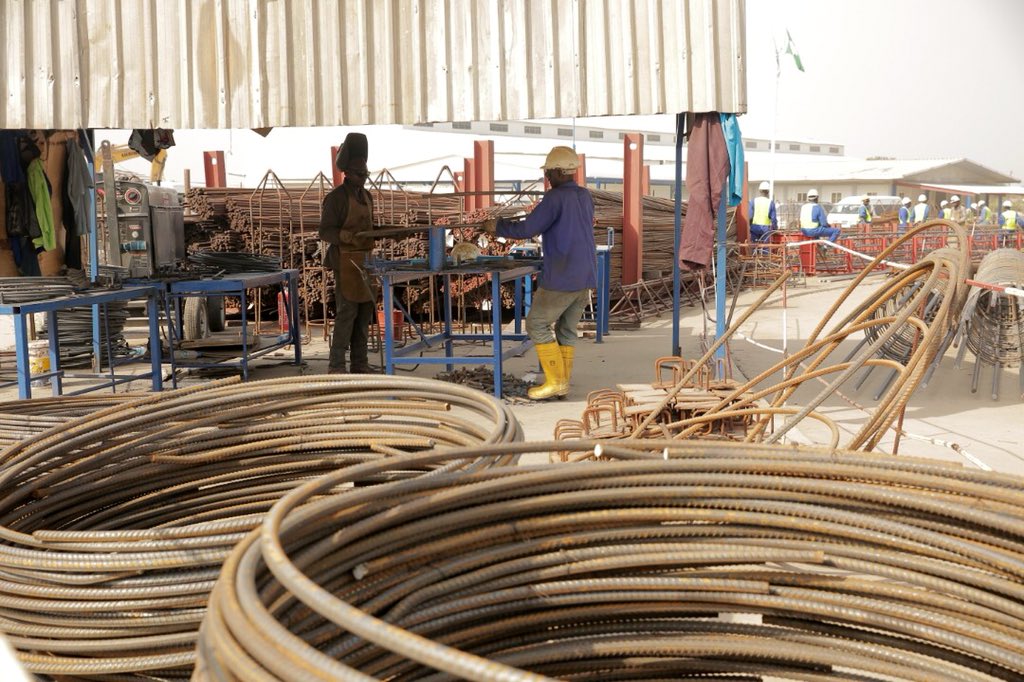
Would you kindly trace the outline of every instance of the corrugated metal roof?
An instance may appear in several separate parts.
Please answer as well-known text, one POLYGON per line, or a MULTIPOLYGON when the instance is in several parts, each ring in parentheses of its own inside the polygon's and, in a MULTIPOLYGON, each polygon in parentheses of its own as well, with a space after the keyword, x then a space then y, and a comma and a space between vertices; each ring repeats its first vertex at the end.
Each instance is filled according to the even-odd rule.
MULTIPOLYGON (((1017 181, 1011 176, 999 173, 966 159, 858 159, 854 158, 834 159, 789 155, 784 160, 781 156, 775 163, 775 180, 784 182, 853 180, 858 181, 881 180, 916 180, 937 182, 992 183, 1017 181)), ((769 154, 748 154, 750 180, 756 181, 768 179, 772 173, 772 162, 769 154)))
POLYGON ((4 0, 0 5, 0 33, 4 38, 5 107, 0 108, 0 128, 150 127, 191 128, 243 128, 515 119, 695 111, 746 112, 745 0, 351 0, 296 2, 277 0, 99 0, 4 0))

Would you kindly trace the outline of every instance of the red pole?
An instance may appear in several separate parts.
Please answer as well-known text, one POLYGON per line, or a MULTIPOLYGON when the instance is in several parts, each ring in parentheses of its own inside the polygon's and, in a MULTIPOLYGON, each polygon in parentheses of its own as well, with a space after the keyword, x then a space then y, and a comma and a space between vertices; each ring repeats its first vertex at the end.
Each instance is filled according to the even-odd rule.
POLYGON ((477 190, 476 183, 476 166, 475 159, 469 158, 464 158, 464 177, 465 179, 463 191, 467 193, 464 200, 464 208, 467 213, 473 213, 478 207, 476 194, 471 194, 477 190))
POLYGON ((736 214, 737 234, 737 241, 742 244, 748 242, 750 238, 750 220, 751 216, 747 215, 749 208, 749 165, 746 161, 744 164, 744 176, 742 200, 736 214))
POLYGON ((580 164, 574 175, 574 179, 577 185, 584 187, 586 186, 586 155, 578 152, 579 164, 580 164))
POLYGON ((340 186, 344 180, 344 172, 338 169, 336 165, 335 160, 340 149, 340 146, 331 146, 331 152, 330 165, 332 176, 332 181, 335 187, 340 186))
POLYGON ((206 188, 226 188, 226 169, 223 151, 207 151, 203 153, 206 188))
POLYGON ((643 196, 651 196, 650 181, 650 166, 645 163, 642 167, 641 194, 643 196))
MULTIPOLYGON (((474 141, 475 181, 476 191, 494 193, 494 143, 490 140, 474 141)), ((493 205, 493 194, 482 194, 477 196, 477 208, 486 208, 493 205)))
POLYGON ((639 133, 627 133, 624 137, 623 207, 623 284, 634 284, 643 277, 643 233, 642 210, 642 183, 643 135, 639 133))

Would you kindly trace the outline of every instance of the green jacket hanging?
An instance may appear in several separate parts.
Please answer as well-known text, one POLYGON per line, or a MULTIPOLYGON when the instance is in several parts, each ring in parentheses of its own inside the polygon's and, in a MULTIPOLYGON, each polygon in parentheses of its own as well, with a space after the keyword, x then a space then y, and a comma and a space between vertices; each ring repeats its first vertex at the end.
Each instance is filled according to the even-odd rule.
POLYGON ((36 247, 40 247, 49 252, 57 247, 52 210, 50 188, 42 162, 38 158, 31 161, 28 166, 27 173, 28 186, 34 205, 35 213, 41 233, 41 237, 34 238, 33 243, 36 247))

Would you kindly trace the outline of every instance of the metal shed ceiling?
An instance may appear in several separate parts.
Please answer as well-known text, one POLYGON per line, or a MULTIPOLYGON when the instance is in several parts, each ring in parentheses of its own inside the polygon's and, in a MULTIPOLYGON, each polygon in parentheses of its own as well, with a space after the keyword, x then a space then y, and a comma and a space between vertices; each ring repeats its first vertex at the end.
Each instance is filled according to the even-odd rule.
POLYGON ((462 120, 491 120, 700 111, 746 112, 744 0, 302 0, 2 0, 0 8, 5 105, 0 111, 0 128, 130 128, 134 127, 243 128, 401 123, 462 120))

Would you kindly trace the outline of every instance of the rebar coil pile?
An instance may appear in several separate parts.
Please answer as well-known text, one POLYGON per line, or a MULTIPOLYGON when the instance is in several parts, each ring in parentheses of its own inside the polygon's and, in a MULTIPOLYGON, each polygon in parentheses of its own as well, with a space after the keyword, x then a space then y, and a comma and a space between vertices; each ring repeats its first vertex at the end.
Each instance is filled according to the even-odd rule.
MULTIPOLYGON (((993 367, 996 373, 1003 367, 1021 367, 1024 362, 1024 300, 1001 292, 983 288, 973 288, 964 307, 962 334, 967 347, 976 357, 978 362, 993 367)), ((985 283, 1000 286, 1024 287, 1024 253, 1013 249, 999 249, 988 254, 981 262, 975 279, 985 283)))
MULTIPOLYGON (((346 466, 433 448, 505 443, 521 438, 519 426, 506 406, 478 391, 426 379, 335 375, 277 379, 246 383, 230 380, 159 394, 97 412, 20 442, 6 451, 0 474, 0 625, 26 668, 35 674, 103 679, 122 674, 167 679, 187 678, 191 671, 198 628, 222 561, 278 498, 299 483, 346 466)), ((390 470, 384 475, 361 477, 358 486, 415 477, 439 469, 429 464, 390 470)), ((477 468, 499 463, 494 460, 449 462, 445 470, 477 468)), ((513 463, 512 454, 499 461, 513 463)))
MULTIPOLYGON (((57 311, 58 342, 62 368, 89 366, 93 357, 93 310, 91 306, 83 306, 57 311)), ((101 366, 109 367, 112 360, 128 356, 130 351, 123 332, 129 317, 128 303, 124 301, 113 301, 100 307, 100 358, 101 366)), ((48 330, 48 324, 45 319, 39 334, 44 339, 48 330)))
POLYGON ((894 425, 935 360, 951 340, 957 323, 956 304, 966 296, 966 279, 970 264, 967 249, 958 249, 924 259, 895 274, 847 314, 840 314, 841 307, 856 293, 863 280, 910 239, 953 232, 949 240, 962 245, 968 243, 962 227, 949 220, 935 220, 921 224, 890 244, 842 291, 810 335, 804 347, 756 375, 697 418, 673 422, 665 420, 665 409, 698 370, 712 359, 713 351, 742 325, 790 275, 788 271, 760 296, 760 300, 743 311, 723 338, 712 347, 630 434, 630 438, 659 437, 667 431, 676 439, 692 438, 704 429, 708 421, 728 417, 747 417, 754 421, 744 440, 751 442, 776 443, 807 417, 824 424, 831 433, 831 446, 854 450, 874 451, 894 425), (839 427, 820 407, 859 373, 858 386, 864 383, 877 366, 886 370, 869 415, 843 443, 839 427), (882 350, 907 324, 916 329, 913 353, 904 361, 879 356, 882 350), (800 405, 794 405, 792 396, 804 383, 821 380, 826 386, 800 405), (928 306, 933 290, 945 279, 945 294, 934 305, 928 306), (877 314, 894 300, 899 303, 888 316, 877 314), (860 339, 851 351, 841 350, 842 342, 860 339), (767 400, 767 406, 756 404, 767 400))
POLYGON ((94 412, 141 398, 144 394, 112 393, 95 395, 64 396, 0 402, 0 464, 5 460, 4 448, 15 445, 25 439, 94 412))
POLYGON ((676 679, 722 675, 726 679, 875 680, 1019 680, 1024 671, 1024 483, 1019 477, 968 469, 933 461, 775 446, 710 443, 644 442, 629 446, 580 441, 524 444, 413 455, 359 465, 304 483, 282 498, 226 560, 201 631, 195 680, 542 680, 676 679), (327 494, 339 485, 408 468, 443 465, 452 458, 538 453, 566 447, 617 460, 444 472, 340 495, 327 494), (756 614, 742 623, 716 619, 721 614, 756 614))

